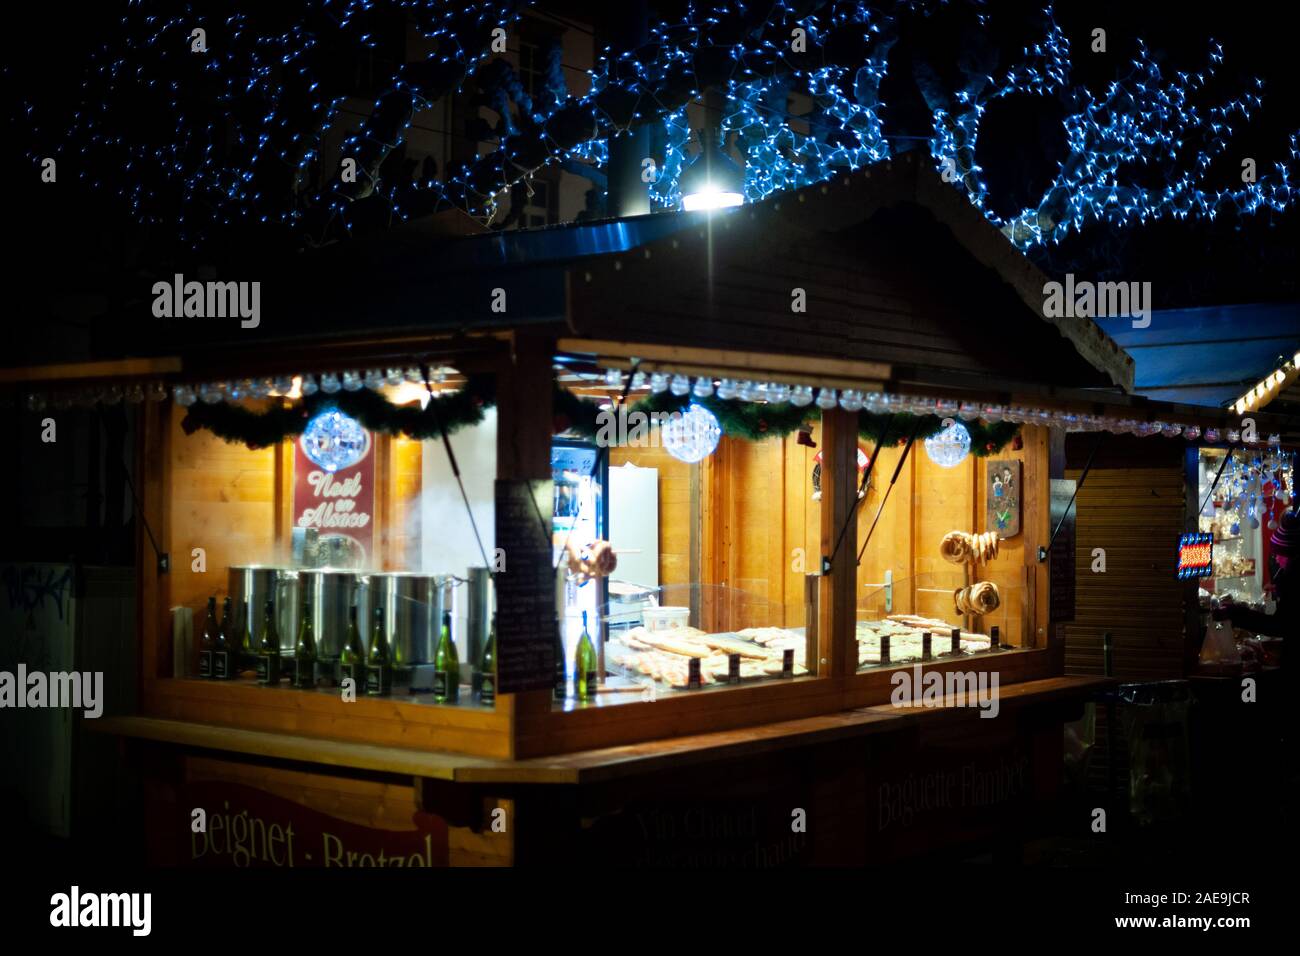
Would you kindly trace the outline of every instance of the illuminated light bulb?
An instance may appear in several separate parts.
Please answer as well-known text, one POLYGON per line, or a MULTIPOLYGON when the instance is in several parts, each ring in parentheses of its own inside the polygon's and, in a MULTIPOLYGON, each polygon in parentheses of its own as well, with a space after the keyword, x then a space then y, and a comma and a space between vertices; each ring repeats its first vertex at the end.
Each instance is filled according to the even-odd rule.
POLYGON ((816 400, 817 406, 824 410, 834 409, 838 403, 838 397, 835 389, 825 388, 821 388, 818 393, 816 400))
MULTIPOLYGON (((320 377, 320 382, 319 386, 321 391, 327 394, 335 394, 339 391, 341 386, 338 377, 335 373, 326 373, 320 377)), ((307 388, 304 388, 305 393, 307 388)))
POLYGON ((604 383, 608 386, 619 389, 622 385, 622 373, 620 369, 606 369, 604 376, 604 383))
POLYGON ((669 391, 676 396, 684 396, 691 391, 691 383, 688 377, 684 375, 678 374, 672 377, 669 384, 669 391))
POLYGON ((692 389, 692 394, 698 398, 706 398, 712 396, 714 392, 714 384, 711 377, 700 376, 696 379, 692 389))
POLYGON ((863 397, 860 391, 849 389, 845 389, 840 396, 840 407, 847 412, 858 412, 863 406, 863 397))
POLYGON ((1189 425, 1184 428, 1183 435, 1186 440, 1194 441, 1200 436, 1201 432, 1199 426, 1193 425, 1189 425))
POLYGON ((716 393, 718 398, 725 400, 729 400, 736 397, 738 390, 738 386, 733 380, 727 379, 721 379, 717 386, 716 393))
POLYGON ((714 130, 701 129, 698 134, 701 144, 701 152, 681 176, 678 183, 679 189, 682 194, 682 209, 689 212, 738 206, 744 203, 744 172, 725 154, 714 130))
POLYGON ((790 402, 796 407, 805 407, 812 403, 814 397, 812 386, 802 385, 794 388, 791 393, 790 402))
POLYGON ((696 463, 711 454, 716 448, 722 433, 721 428, 715 416, 702 406, 692 403, 685 411, 672 413, 662 427, 661 439, 666 450, 674 457, 686 463, 696 463))
POLYGON ((772 382, 767 385, 767 393, 768 401, 774 404, 783 404, 789 401, 791 393, 791 386, 782 383, 772 382))
POLYGON ((370 449, 370 435, 355 419, 331 408, 315 416, 307 425, 300 440, 300 445, 305 455, 315 464, 329 472, 334 472, 341 468, 347 468, 363 459, 370 449))
POLYGON ((659 394, 667 390, 668 386, 668 378, 666 374, 661 372, 656 372, 651 374, 650 381, 650 389, 652 393, 659 394))
POLYGON ((924 444, 927 455, 933 462, 941 467, 948 468, 954 467, 967 457, 970 451, 971 439, 969 432, 960 421, 955 421, 937 434, 925 439, 924 444))
POLYGON ((738 390, 738 396, 741 400, 751 402, 755 401, 759 396, 759 387, 752 381, 746 380, 740 383, 738 390))

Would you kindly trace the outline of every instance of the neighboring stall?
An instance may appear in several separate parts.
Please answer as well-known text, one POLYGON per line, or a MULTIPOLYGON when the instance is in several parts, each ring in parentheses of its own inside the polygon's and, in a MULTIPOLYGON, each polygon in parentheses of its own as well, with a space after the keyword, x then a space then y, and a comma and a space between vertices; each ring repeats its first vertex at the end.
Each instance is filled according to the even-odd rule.
POLYGON ((1066 431, 1186 434, 1227 426, 1224 414, 1132 398, 1132 361, 1089 320, 1042 317, 1046 281, 954 190, 906 158, 743 208, 438 241, 409 236, 343 260, 325 250, 268 293, 263 346, 194 323, 159 329, 155 344, 174 358, 25 375, 36 403, 140 396, 140 716, 113 721, 149 780, 151 859, 239 863, 213 843, 196 844, 185 826, 189 806, 241 808, 264 825, 259 862, 289 860, 288 818, 322 848, 295 865, 376 860, 379 849, 414 863, 544 861, 651 819, 638 860, 681 853, 693 826, 713 827, 724 857, 775 863, 887 857, 1027 826, 1058 782, 1062 726, 1096 682, 1063 678, 1059 627, 1075 596, 1069 556, 1054 540, 1066 431), (929 692, 924 674, 958 675, 979 691, 976 708, 929 692), (831 820, 815 841, 789 840, 792 806, 831 820), (898 708, 900 677, 920 681, 898 708), (482 667, 495 613, 494 662, 482 667))

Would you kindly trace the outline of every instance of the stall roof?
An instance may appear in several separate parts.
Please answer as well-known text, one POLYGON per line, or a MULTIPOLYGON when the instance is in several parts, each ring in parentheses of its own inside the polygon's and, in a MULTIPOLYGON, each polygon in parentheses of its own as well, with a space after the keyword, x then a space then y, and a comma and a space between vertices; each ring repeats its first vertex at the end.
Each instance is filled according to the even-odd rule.
POLYGON ((709 213, 664 213, 609 221, 446 239, 410 229, 301 254, 280 264, 257 263, 219 279, 261 281, 261 326, 242 330, 237 320, 154 319, 151 308, 154 277, 141 280, 141 297, 112 324, 116 356, 179 355, 187 368, 214 369, 296 352, 305 343, 377 340, 545 326, 558 335, 853 360, 886 366, 892 383, 986 388, 992 375, 1010 391, 1018 382, 1040 387, 1128 389, 1133 382, 1133 360, 1090 319, 1046 319, 1042 313, 1044 276, 951 185, 910 155, 741 207, 709 213), (806 312, 791 308, 795 288, 805 290, 806 312))
MULTIPOLYGON (((1129 319, 1100 319, 1097 323, 1136 360, 1135 392, 1162 401, 1222 408, 1231 404, 1268 375, 1293 359, 1300 350, 1300 303, 1262 303, 1153 311, 1149 328, 1135 329, 1129 319)), ((1272 412, 1293 415, 1300 411, 1300 388, 1293 378, 1289 386, 1263 404, 1272 412)))

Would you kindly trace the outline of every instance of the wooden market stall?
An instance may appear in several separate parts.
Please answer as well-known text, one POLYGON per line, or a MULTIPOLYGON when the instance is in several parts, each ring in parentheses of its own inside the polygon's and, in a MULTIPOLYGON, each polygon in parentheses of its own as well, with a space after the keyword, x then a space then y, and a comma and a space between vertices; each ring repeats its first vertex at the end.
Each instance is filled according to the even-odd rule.
MULTIPOLYGON (((533 862, 631 840, 641 862, 725 860, 757 865, 881 858, 1001 832, 1032 829, 1034 806, 1049 805, 1060 770, 1060 727, 1098 682, 1065 677, 1048 560, 1067 428, 1105 429, 1168 411, 1131 396, 1132 361, 1089 320, 1043 318, 1044 278, 954 190, 907 158, 742 208, 454 239, 409 235, 294 262, 268 290, 258 343, 209 325, 179 324, 126 347, 171 355, 142 377, 166 383, 174 400, 141 404, 140 707, 100 727, 122 737, 148 782, 149 858, 172 862, 236 862, 183 830, 183 808, 221 800, 266 822, 290 817, 323 848, 296 864, 350 865, 380 847, 423 863, 533 862), (363 467, 343 512, 367 517, 349 568, 392 578, 420 571, 473 580, 472 566, 493 567, 497 620, 496 701, 484 704, 467 678, 482 649, 459 630, 464 684, 458 703, 439 702, 425 689, 351 699, 326 678, 303 690, 197 677, 186 635, 199 633, 206 601, 232 595, 235 570, 306 566, 300 431, 328 396, 364 422, 363 467), (764 664, 736 685, 706 670, 697 689, 666 677, 647 686, 617 665, 647 632, 618 627, 609 596, 589 604, 602 653, 601 693, 556 700, 553 645, 574 582, 557 586, 554 436, 583 435, 599 407, 635 410, 685 396, 677 380, 734 426, 702 460, 688 462, 653 444, 594 445, 593 459, 613 471, 653 470, 652 495, 622 510, 658 515, 626 560, 649 549, 657 603, 687 607, 691 640, 724 637, 709 651, 764 664), (949 673, 994 686, 1003 720, 952 697, 893 706, 899 673, 949 673), (979 445, 954 460, 923 450, 922 423, 964 419, 979 445), (982 580, 998 593, 999 646, 991 646, 981 616, 955 608, 953 593, 982 580), (979 562, 945 562, 939 548, 949 532, 998 538, 979 562), (934 633, 924 662, 882 648, 902 646, 923 628, 934 633), (817 838, 790 828, 791 806, 820 820, 817 838), (995 503, 1014 488, 1014 525, 994 524, 995 503), (777 629, 780 652, 736 642, 777 629), (801 388, 815 404, 762 401, 801 388)), ((65 371, 41 388, 74 388, 142 378, 134 364, 65 371)), ((256 612, 237 610, 251 632, 241 665, 256 657, 256 612)), ((280 866, 289 848, 272 853, 267 839, 260 862, 280 866)))

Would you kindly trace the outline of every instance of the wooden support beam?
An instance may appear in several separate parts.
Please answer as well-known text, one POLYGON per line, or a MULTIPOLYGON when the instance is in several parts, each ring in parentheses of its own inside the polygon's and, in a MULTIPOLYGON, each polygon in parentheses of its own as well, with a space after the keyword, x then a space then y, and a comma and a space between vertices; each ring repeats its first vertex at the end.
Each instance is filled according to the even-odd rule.
MULTIPOLYGON (((497 459, 496 474, 498 480, 549 480, 551 476, 550 452, 553 427, 552 392, 554 341, 544 336, 521 334, 514 338, 510 352, 499 364, 496 379, 497 407, 497 459)), ((515 756, 517 743, 527 722, 544 718, 551 708, 551 693, 547 689, 499 695, 495 707, 509 719, 509 756, 515 756)), ((543 627, 552 627, 558 609, 551 607, 548 622, 541 623, 543 627)), ((488 538, 497 537, 491 529, 480 529, 488 538)))
POLYGON ((838 547, 828 573, 823 573, 820 581, 818 619, 819 675, 837 677, 852 675, 857 671, 857 648, 855 636, 857 573, 856 559, 857 515, 854 505, 857 499, 857 415, 838 409, 822 413, 820 442, 823 455, 820 512, 820 552, 823 562, 838 547))

